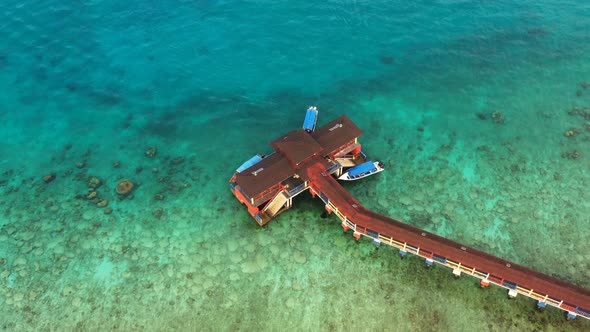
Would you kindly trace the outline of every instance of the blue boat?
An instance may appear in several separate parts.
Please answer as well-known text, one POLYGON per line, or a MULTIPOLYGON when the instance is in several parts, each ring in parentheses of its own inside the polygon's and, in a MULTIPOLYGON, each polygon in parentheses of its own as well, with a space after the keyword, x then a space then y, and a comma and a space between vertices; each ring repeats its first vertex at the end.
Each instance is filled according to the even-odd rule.
POLYGON ((349 181, 356 180, 378 173, 384 170, 382 163, 377 161, 368 161, 352 167, 338 178, 340 180, 345 180, 349 181))
POLYGON ((263 160, 264 156, 260 155, 255 155, 243 163, 236 171, 238 173, 240 173, 252 166, 263 160))
POLYGON ((303 129, 310 133, 314 131, 317 123, 318 113, 317 107, 313 106, 310 106, 307 111, 306 114, 303 125, 303 129))

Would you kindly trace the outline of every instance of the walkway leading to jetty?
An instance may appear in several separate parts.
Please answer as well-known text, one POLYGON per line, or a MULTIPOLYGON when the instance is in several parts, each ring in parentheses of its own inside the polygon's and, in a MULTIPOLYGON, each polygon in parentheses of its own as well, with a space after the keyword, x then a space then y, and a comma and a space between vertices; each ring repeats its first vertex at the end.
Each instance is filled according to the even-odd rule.
POLYGON ((537 300, 539 309, 550 305, 566 311, 569 319, 579 316, 590 319, 590 291, 586 289, 508 261, 398 221, 378 214, 366 209, 343 188, 327 171, 323 163, 317 163, 305 168, 310 181, 309 185, 312 195, 319 196, 326 205, 326 210, 335 214, 341 219, 344 230, 351 229, 358 240, 362 235, 371 238, 375 245, 385 244, 398 248, 402 257, 410 253, 424 258, 428 266, 437 263, 451 268, 455 276, 466 274, 479 278, 482 287, 494 284, 507 289, 509 298, 521 294, 537 300))

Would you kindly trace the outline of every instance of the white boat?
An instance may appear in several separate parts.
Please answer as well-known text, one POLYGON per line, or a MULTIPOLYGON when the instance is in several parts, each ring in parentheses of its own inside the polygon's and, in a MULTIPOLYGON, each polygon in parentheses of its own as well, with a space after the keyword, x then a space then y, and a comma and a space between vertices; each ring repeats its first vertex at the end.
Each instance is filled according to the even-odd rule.
POLYGON ((338 180, 342 180, 351 181, 360 179, 380 172, 384 170, 383 163, 376 161, 368 161, 352 167, 339 177, 338 180))

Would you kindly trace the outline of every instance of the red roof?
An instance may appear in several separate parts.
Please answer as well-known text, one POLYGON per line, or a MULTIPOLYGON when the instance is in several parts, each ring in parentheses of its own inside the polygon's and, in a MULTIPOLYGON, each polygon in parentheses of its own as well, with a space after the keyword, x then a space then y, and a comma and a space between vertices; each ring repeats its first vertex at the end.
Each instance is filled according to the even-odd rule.
POLYGON ((316 156, 322 151, 322 146, 305 130, 301 129, 301 130, 292 131, 278 138, 270 143, 274 150, 280 153, 295 167, 311 157, 316 156))
POLYGON ((254 198, 268 189, 288 178, 296 172, 290 165, 287 159, 278 153, 274 153, 264 159, 251 167, 236 175, 236 181, 239 185, 244 193, 250 198, 254 198))
POLYGON ((333 153, 338 152, 337 149, 356 139, 363 134, 363 131, 352 122, 346 115, 343 115, 323 126, 310 135, 321 145, 324 150, 322 153, 323 157, 333 153))
POLYGON ((292 131, 276 139, 269 144, 277 152, 248 169, 236 175, 236 181, 244 193, 250 198, 255 198, 262 193, 296 173, 299 168, 304 167, 307 162, 324 157, 336 152, 339 148, 352 142, 363 133, 345 114, 323 126, 310 134, 303 129, 292 131), (253 174, 257 169, 262 169, 259 173, 253 174))

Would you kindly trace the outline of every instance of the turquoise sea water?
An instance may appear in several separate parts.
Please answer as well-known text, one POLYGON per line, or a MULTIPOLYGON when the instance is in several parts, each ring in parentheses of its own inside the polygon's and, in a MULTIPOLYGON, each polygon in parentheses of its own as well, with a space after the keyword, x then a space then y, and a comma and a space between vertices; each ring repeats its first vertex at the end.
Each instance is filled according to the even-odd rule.
POLYGON ((260 229, 230 193, 227 181, 237 166, 254 154, 271 152, 267 142, 301 125, 307 105, 318 105, 320 125, 345 113, 366 132, 360 139, 367 154, 388 164, 388 171, 346 187, 368 208, 571 282, 590 288, 590 91, 590 39, 590 4, 585 1, 214 1, 5 1, 0 3, 0 329, 8 331, 51 330, 102 331, 106 330, 193 331, 245 330, 526 331, 589 330, 588 320, 565 321, 560 310, 534 311, 534 301, 520 297, 509 302, 503 289, 480 290, 475 279, 454 280, 448 269, 425 270, 417 257, 400 261, 392 248, 373 249, 371 243, 343 235, 336 217, 321 219, 322 204, 305 194, 296 199, 294 208, 260 229), (114 192, 120 179, 128 179, 136 184, 133 194, 122 199, 114 192), (100 180, 95 200, 87 198, 93 176, 100 180), (158 148, 154 157, 144 155, 149 146, 158 148), (97 198, 108 202, 106 207, 96 207, 97 198), (46 184, 42 177, 53 174, 55 179, 46 184))

